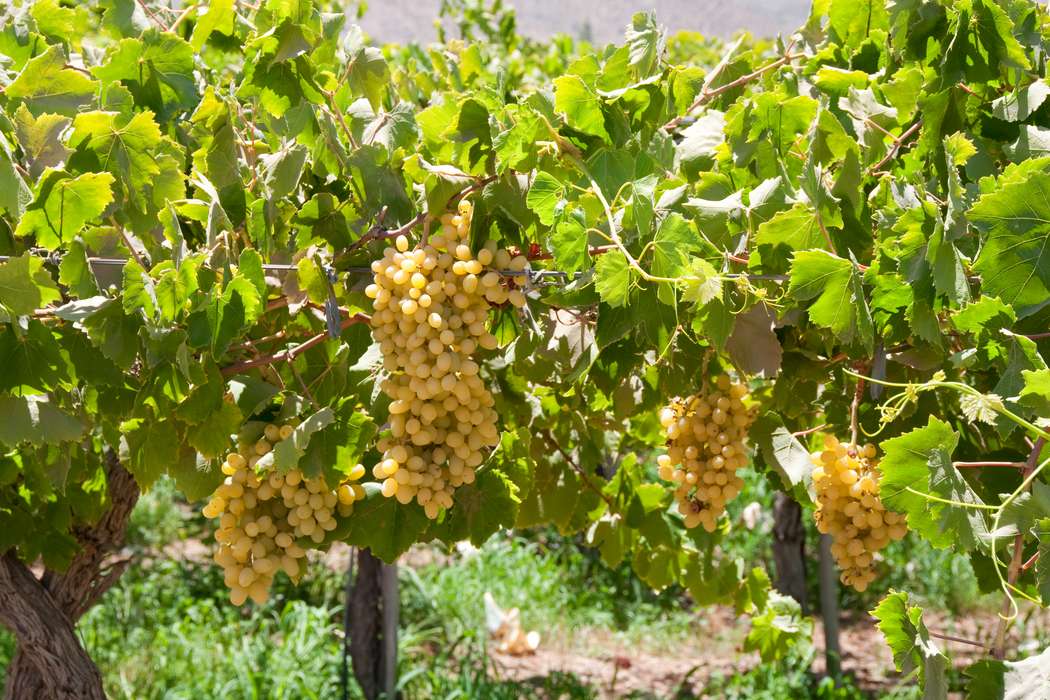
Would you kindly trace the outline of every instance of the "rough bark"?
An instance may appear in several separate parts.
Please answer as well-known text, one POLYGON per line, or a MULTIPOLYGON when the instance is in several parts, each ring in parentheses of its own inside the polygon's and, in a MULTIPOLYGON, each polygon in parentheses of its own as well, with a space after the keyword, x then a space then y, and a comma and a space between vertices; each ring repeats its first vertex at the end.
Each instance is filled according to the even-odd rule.
POLYGON ((129 561, 107 561, 123 543, 129 518, 139 495, 139 489, 131 474, 123 468, 114 452, 106 453, 107 486, 110 505, 97 523, 77 529, 74 533, 81 548, 64 573, 46 571, 38 580, 25 565, 9 553, 3 559, 4 573, 0 573, 0 621, 15 632, 18 649, 8 669, 4 700, 31 698, 43 700, 63 698, 104 698, 100 674, 75 635, 75 624, 119 578, 129 561))
POLYGON ((778 591, 795 599, 801 605, 803 614, 807 614, 807 598, 805 544, 805 528, 803 524, 801 506, 787 494, 777 492, 774 502, 773 551, 777 577, 775 586, 778 591))
POLYGON ((8 679, 6 699, 46 698, 65 698, 85 700, 101 700, 104 696, 99 671, 78 641, 72 623, 39 581, 23 563, 9 554, 0 559, 0 621, 15 632, 18 642, 18 651, 12 666, 21 665, 21 677, 12 676, 8 679))
POLYGON ((383 685, 382 668, 382 648, 380 631, 381 621, 381 591, 382 561, 365 548, 358 552, 357 574, 350 600, 351 618, 350 651, 354 674, 367 700, 376 700, 383 685))

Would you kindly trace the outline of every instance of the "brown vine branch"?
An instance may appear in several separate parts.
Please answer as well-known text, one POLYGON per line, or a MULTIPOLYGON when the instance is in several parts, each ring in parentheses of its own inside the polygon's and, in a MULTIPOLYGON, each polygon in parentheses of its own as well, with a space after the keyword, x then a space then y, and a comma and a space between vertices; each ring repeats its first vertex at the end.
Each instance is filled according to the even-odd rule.
POLYGON ((1040 553, 1036 552, 1030 557, 1028 561, 1023 564, 1021 568, 1022 571, 1026 571, 1033 567, 1038 561, 1040 557, 1040 553))
POLYGON ((407 223, 395 229, 389 230, 383 228, 381 219, 385 213, 385 208, 377 219, 377 223, 356 241, 351 244, 344 252, 337 257, 337 262, 347 257, 351 253, 373 241, 395 238, 399 235, 406 234, 413 228, 423 222, 428 216, 427 212, 421 212, 407 223))
POLYGON ((187 6, 167 29, 167 31, 172 33, 180 26, 182 22, 186 20, 190 14, 201 9, 201 6, 196 4, 187 6))
MULTIPOLYGON (((995 658, 1001 660, 1005 658, 1006 648, 1006 634, 1010 619, 1012 600, 1008 595, 1003 604, 992 650, 995 658)), ((1019 532, 1014 538, 1013 551, 1009 567, 1007 580, 1010 587, 1014 586, 1022 570, 1024 541, 1024 533, 1019 532)), ((1034 441, 1028 458, 1023 469, 1022 478, 1026 480, 1036 468, 1039 456, 1046 441, 1041 437, 1034 441)))
POLYGON ((868 170, 868 174, 871 175, 878 172, 897 155, 900 148, 923 124, 923 120, 920 119, 893 141, 885 156, 868 170))
MULTIPOLYGON (((528 260, 532 261, 543 260, 549 260, 553 259, 553 254, 547 251, 543 251, 534 245, 528 251, 524 253, 528 260)), ((588 249, 588 253, 592 256, 598 256, 616 250, 616 246, 611 244, 607 245, 593 246, 588 249)), ((521 254, 520 250, 516 253, 521 254)))
POLYGON ((611 498, 595 485, 590 479, 586 471, 571 458, 556 440, 550 430, 543 430, 542 435, 548 446, 556 451, 561 455, 574 471, 576 471, 583 481, 585 486, 596 494, 606 503, 610 510, 614 509, 614 504, 611 498))
POLYGON ((953 466, 958 469, 971 468, 1000 467, 1011 468, 1025 468, 1027 462, 985 461, 980 461, 976 462, 953 462, 953 466))
POLYGON ((811 428, 799 431, 793 432, 791 437, 800 437, 808 435, 819 431, 827 427, 827 424, 821 424, 821 425, 811 428))
POLYGON ((928 631, 930 636, 940 639, 969 645, 981 648, 982 649, 986 649, 986 645, 978 641, 968 639, 945 634, 932 631, 928 631))
POLYGON ((678 127, 683 121, 689 117, 690 113, 707 102, 730 90, 743 85, 761 76, 769 71, 774 70, 801 56, 801 54, 788 54, 765 65, 752 72, 712 90, 704 90, 700 96, 689 106, 683 115, 673 118, 662 127, 665 131, 670 131, 678 127))
MULTIPOLYGON (((240 362, 227 366, 222 369, 223 376, 231 376, 252 368, 269 365, 278 362, 288 362, 292 361, 305 352, 323 343, 328 337, 327 331, 316 335, 297 345, 284 351, 240 362)), ((366 323, 370 321, 370 317, 364 313, 359 313, 342 320, 341 330, 357 323, 366 323)))
POLYGON ((138 3, 145 13, 162 31, 166 29, 165 25, 156 15, 144 0, 138 0, 138 3))

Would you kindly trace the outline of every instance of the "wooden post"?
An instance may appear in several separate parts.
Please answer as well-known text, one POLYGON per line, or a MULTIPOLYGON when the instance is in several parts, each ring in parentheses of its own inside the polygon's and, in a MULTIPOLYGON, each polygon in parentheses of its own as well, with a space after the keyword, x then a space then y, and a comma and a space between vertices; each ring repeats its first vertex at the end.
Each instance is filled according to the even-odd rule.
POLYGON ((357 572, 351 598, 350 610, 351 616, 350 652, 354 674, 366 700, 377 700, 382 689, 381 665, 382 651, 380 639, 381 629, 381 580, 382 562, 367 549, 359 549, 357 560, 357 572))
POLYGON ((825 534, 820 537, 820 565, 819 569, 821 610, 824 624, 825 651, 827 672, 829 676, 837 680, 841 674, 841 655, 839 637, 838 577, 834 560, 831 553, 832 539, 830 535, 825 534))
POLYGON ((384 564, 381 575, 381 587, 383 612, 382 623, 382 660, 381 664, 383 687, 387 700, 395 700, 397 696, 397 662, 399 615, 400 604, 398 578, 398 565, 394 564, 384 564))
POLYGON ((776 573, 776 581, 775 586, 778 591, 795 599, 800 604, 803 615, 808 614, 806 576, 805 545, 805 528, 802 521, 802 508, 790 495, 777 491, 774 502, 773 551, 776 573))

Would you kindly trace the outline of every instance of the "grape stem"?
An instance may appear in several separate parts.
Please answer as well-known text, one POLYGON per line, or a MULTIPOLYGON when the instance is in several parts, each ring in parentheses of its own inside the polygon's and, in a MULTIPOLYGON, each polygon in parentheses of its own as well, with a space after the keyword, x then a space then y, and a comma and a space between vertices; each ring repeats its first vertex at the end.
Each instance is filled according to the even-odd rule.
POLYGON ((950 635, 940 633, 928 630, 928 634, 932 637, 939 639, 965 644, 981 648, 982 649, 987 649, 986 645, 980 642, 950 635))
POLYGON ((850 412, 851 447, 855 452, 859 431, 859 408, 864 388, 864 379, 858 376, 857 383, 852 402, 850 412))
MULTIPOLYGON (((1017 605, 1008 592, 1007 597, 1003 602, 997 631, 992 649, 994 658, 1001 660, 1005 658, 1006 631, 1009 623, 1014 616, 1012 609, 1017 605)), ((1024 542, 1024 532, 1018 532, 1014 539, 1013 551, 1008 571, 1007 581, 1009 586, 1013 588, 1022 570, 1024 542)), ((1041 436, 1034 443, 1024 468, 1024 482, 1021 487, 1026 488, 1030 482, 1030 477, 1035 474, 1037 462, 1046 440, 1041 436)), ((1003 503, 1004 508, 1011 499, 1003 503)))
POLYGON ((1024 468, 1027 463, 1023 462, 991 461, 963 462, 953 462, 953 466, 958 469, 969 468, 999 467, 1014 468, 1024 468))
POLYGON ((1022 571, 1026 571, 1028 570, 1037 563, 1040 557, 1040 553, 1036 552, 1030 557, 1028 561, 1023 564, 1021 568, 1022 571))

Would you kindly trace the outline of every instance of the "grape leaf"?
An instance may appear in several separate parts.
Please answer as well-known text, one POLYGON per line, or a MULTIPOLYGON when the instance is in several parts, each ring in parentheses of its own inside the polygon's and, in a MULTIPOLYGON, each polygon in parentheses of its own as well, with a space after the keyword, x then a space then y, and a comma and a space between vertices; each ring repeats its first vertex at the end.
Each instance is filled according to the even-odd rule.
POLYGON ((873 344, 873 331, 869 308, 864 296, 859 273, 851 262, 824 251, 812 250, 795 253, 791 266, 789 294, 799 301, 816 300, 808 309, 809 317, 816 324, 829 328, 844 342, 860 341, 867 348, 873 344))
POLYGON ((6 262, 0 264, 0 306, 17 316, 28 315, 51 301, 61 298, 59 291, 47 271, 43 269, 44 261, 27 253, 21 256, 12 257, 6 262))
POLYGON ((917 606, 909 606, 908 593, 891 591, 871 613, 878 621, 877 625, 893 652, 894 662, 897 670, 906 674, 918 668, 924 691, 924 698, 947 698, 946 671, 950 664, 949 660, 940 650, 931 637, 922 619, 922 609, 917 606))
POLYGON ((218 410, 200 418, 195 424, 188 427, 186 435, 187 442, 205 458, 210 460, 220 456, 231 447, 231 436, 237 433, 244 418, 236 404, 219 401, 218 410))
POLYGON ((575 272, 588 268, 591 260, 588 249, 588 237, 587 232, 583 225, 574 218, 569 218, 558 223, 551 233, 549 239, 551 252, 558 268, 567 272, 575 272))
POLYGON ((755 239, 757 250, 750 256, 749 267, 759 272, 768 273, 783 273, 788 271, 791 254, 797 251, 804 251, 822 247, 826 245, 816 213, 809 205, 799 203, 790 209, 779 212, 759 225, 755 239))
POLYGON ((173 33, 150 28, 139 37, 123 39, 107 52, 104 63, 91 70, 97 78, 106 82, 119 81, 129 89, 139 103, 164 118, 177 111, 189 111, 196 107, 200 99, 194 76, 194 48, 182 38, 173 33))
POLYGON ((969 220, 984 236, 984 244, 974 264, 975 270, 981 274, 983 293, 999 297, 1016 309, 1019 319, 1031 315, 1050 303, 1050 173, 1034 173, 1024 181, 1008 183, 980 197, 968 213, 969 220))
POLYGON ((345 70, 348 82, 354 92, 366 96, 374 111, 380 108, 382 95, 387 85, 389 77, 389 67, 380 49, 366 45, 360 27, 352 26, 344 40, 347 48, 348 62, 345 70))
POLYGON ((0 442, 12 448, 24 443, 39 444, 56 444, 78 440, 84 433, 85 427, 81 420, 57 407, 44 396, 29 395, 20 397, 10 396, 0 396, 0 442))
POLYGON ((229 35, 233 34, 235 14, 234 9, 234 0, 208 0, 203 12, 199 13, 193 32, 190 39, 190 44, 195 52, 199 52, 202 48, 211 34, 216 31, 222 34, 229 35))
MULTIPOLYGON (((954 542, 953 534, 942 531, 937 520, 944 506, 930 501, 925 497, 933 492, 931 483, 935 469, 939 469, 941 474, 951 469, 951 456, 960 438, 946 423, 930 415, 927 425, 881 443, 885 453, 879 464, 882 475, 880 482, 881 499, 888 509, 907 514, 909 528, 930 541, 934 546, 945 547, 954 542)), ((973 544, 973 533, 963 526, 960 531, 970 533, 970 543, 973 544)), ((949 487, 956 482, 947 482, 949 487)))
POLYGON ((333 532, 333 537, 354 546, 369 548, 374 555, 390 564, 413 545, 427 529, 430 523, 420 506, 414 503, 402 505, 394 498, 383 497, 379 483, 365 483, 366 499, 355 503, 353 513, 342 526, 333 532), (382 523, 383 527, 377 527, 376 523, 382 523))
POLYGON ((146 110, 129 117, 118 113, 96 111, 79 114, 74 120, 70 144, 77 148, 87 149, 95 153, 100 163, 122 183, 126 197, 144 211, 148 210, 150 203, 148 195, 162 171, 157 151, 162 144, 162 135, 153 114, 146 110))
POLYGON ((68 379, 68 366, 61 354, 61 348, 51 330, 40 321, 30 320, 25 329, 17 332, 11 324, 0 325, 0 367, 5 368, 0 374, 0 390, 17 391, 49 391, 59 383, 68 379))
POLYGON ((77 70, 67 67, 68 62, 61 46, 55 43, 29 61, 15 79, 4 90, 12 105, 24 104, 31 113, 37 116, 52 112, 67 116, 71 116, 92 102, 97 91, 98 83, 77 70))
POLYGON ((763 661, 769 663, 785 657, 803 640, 808 640, 812 632, 812 623, 803 617, 799 603, 792 598, 770 590, 768 601, 752 619, 751 628, 745 640, 744 651, 758 651, 763 661))
POLYGON ((36 117, 22 104, 14 114, 15 134, 19 143, 30 162, 30 176, 39 177, 46 167, 61 167, 71 152, 62 141, 62 134, 71 123, 70 118, 57 114, 43 114, 36 117))
POLYGON ((79 233, 87 223, 99 217, 113 200, 113 176, 107 173, 87 173, 74 177, 65 171, 49 169, 45 171, 37 185, 34 199, 19 222, 15 235, 24 237, 33 236, 38 245, 51 249, 56 249, 79 233))
POLYGON ((313 435, 332 423, 335 419, 335 415, 332 409, 326 407, 316 412, 297 426, 290 437, 277 443, 273 450, 273 463, 275 468, 282 473, 295 469, 308 448, 313 435))
POLYGON ((777 414, 767 413, 758 418, 752 427, 750 435, 756 446, 760 449, 765 464, 774 469, 781 478, 786 488, 793 488, 800 485, 807 489, 811 481, 811 474, 814 465, 809 451, 783 424, 782 420, 777 414))
POLYGON ((555 109, 565 115, 566 124, 574 129, 583 133, 598 137, 606 143, 611 143, 611 138, 607 130, 599 96, 577 75, 565 75, 554 79, 555 97, 555 109))
POLYGON ((545 171, 539 171, 530 185, 526 199, 526 204, 537 216, 543 224, 549 226, 553 224, 555 218, 556 210, 564 190, 562 183, 545 171))
POLYGON ((726 343, 726 349, 738 367, 748 374, 771 379, 779 375, 783 351, 774 330, 776 319, 775 311, 760 302, 744 313, 737 314, 732 333, 726 343))
POLYGON ((630 267, 626 258, 620 251, 610 251, 599 257, 595 267, 595 287, 602 300, 614 307, 622 307, 627 304, 629 295, 636 276, 635 271, 630 267))
POLYGON ((1020 122, 1024 121, 1041 106, 1050 93, 1050 87, 1045 80, 1038 80, 1023 88, 1018 88, 1014 91, 992 101, 992 112, 997 118, 1010 122, 1020 122))

